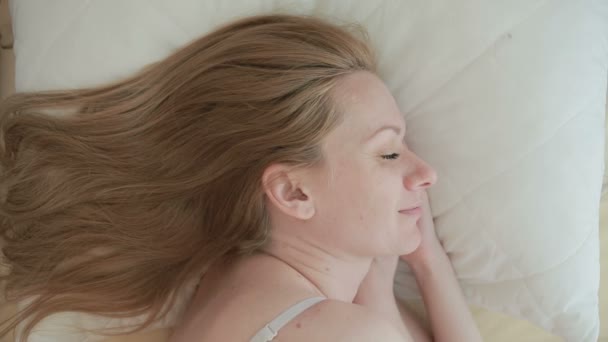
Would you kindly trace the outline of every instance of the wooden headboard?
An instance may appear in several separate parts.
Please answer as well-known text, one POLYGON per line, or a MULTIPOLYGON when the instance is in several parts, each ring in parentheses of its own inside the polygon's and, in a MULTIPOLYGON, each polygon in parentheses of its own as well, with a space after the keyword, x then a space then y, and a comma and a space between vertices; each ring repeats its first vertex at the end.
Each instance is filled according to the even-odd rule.
POLYGON ((0 0, 0 98, 4 98, 14 92, 14 56, 12 48, 13 46, 13 37, 10 14, 8 8, 8 0, 0 0))

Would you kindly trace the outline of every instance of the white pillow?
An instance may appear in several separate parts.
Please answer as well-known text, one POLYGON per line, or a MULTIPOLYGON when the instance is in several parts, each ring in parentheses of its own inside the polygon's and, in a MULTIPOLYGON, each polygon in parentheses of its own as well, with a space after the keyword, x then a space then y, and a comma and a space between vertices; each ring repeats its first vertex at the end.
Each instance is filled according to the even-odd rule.
MULTIPOLYGON (((439 181, 429 192, 438 234, 450 256, 469 303, 524 318, 572 342, 596 341, 599 331, 598 297, 599 275, 598 227, 600 193, 604 168, 604 111, 608 65, 608 1, 460 0, 345 1, 312 0, 300 1, 244 0, 236 1, 164 0, 97 1, 63 0, 47 1, 21 0, 10 2, 14 28, 16 63, 16 91, 27 91, 88 86, 108 82, 133 73, 146 64, 165 57, 175 49, 231 19, 277 9, 356 21, 365 24, 379 53, 381 73, 408 119, 408 145, 438 170, 439 181)), ((396 293, 401 297, 417 297, 414 279, 402 263, 396 281, 396 293)), ((79 317, 58 314, 44 321, 38 329, 56 328, 68 323, 83 324, 79 317)), ((83 340, 61 331, 53 339, 36 333, 30 341, 83 340)), ((119 325, 127 321, 96 318, 97 326, 119 325)), ((163 324, 172 325, 179 317, 179 310, 163 324)))

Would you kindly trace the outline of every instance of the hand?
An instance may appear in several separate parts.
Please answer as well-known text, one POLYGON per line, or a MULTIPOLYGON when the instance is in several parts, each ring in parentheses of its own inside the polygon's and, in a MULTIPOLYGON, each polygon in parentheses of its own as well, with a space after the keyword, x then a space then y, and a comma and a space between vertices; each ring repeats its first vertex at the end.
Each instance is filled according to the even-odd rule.
POLYGON ((428 197, 426 191, 423 191, 422 202, 422 214, 420 218, 417 222, 417 225, 420 230, 421 236, 421 242, 417 249, 410 253, 409 254, 400 256, 400 258, 408 263, 413 268, 430 263, 435 258, 439 255, 446 254, 436 234, 432 214, 428 197))

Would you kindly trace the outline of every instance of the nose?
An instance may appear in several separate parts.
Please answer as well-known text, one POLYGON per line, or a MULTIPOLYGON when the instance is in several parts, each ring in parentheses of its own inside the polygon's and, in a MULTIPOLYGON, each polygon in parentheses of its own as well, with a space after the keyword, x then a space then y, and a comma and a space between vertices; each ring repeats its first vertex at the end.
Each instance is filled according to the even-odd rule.
POLYGON ((411 152, 407 163, 409 164, 408 171, 405 176, 403 181, 406 188, 411 191, 423 190, 432 186, 437 182, 437 172, 427 163, 415 154, 411 152))

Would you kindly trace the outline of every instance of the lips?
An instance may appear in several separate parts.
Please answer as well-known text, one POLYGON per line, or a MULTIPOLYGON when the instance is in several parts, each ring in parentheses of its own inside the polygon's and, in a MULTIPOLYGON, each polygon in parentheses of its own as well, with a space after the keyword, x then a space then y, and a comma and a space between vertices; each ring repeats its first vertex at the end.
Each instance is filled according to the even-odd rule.
POLYGON ((417 204, 415 205, 405 209, 401 209, 400 212, 403 211, 411 210, 417 208, 418 208, 422 205, 421 204, 417 204))
POLYGON ((401 210, 398 212, 405 214, 416 215, 421 214, 422 210, 420 206, 418 206, 413 208, 401 210))

